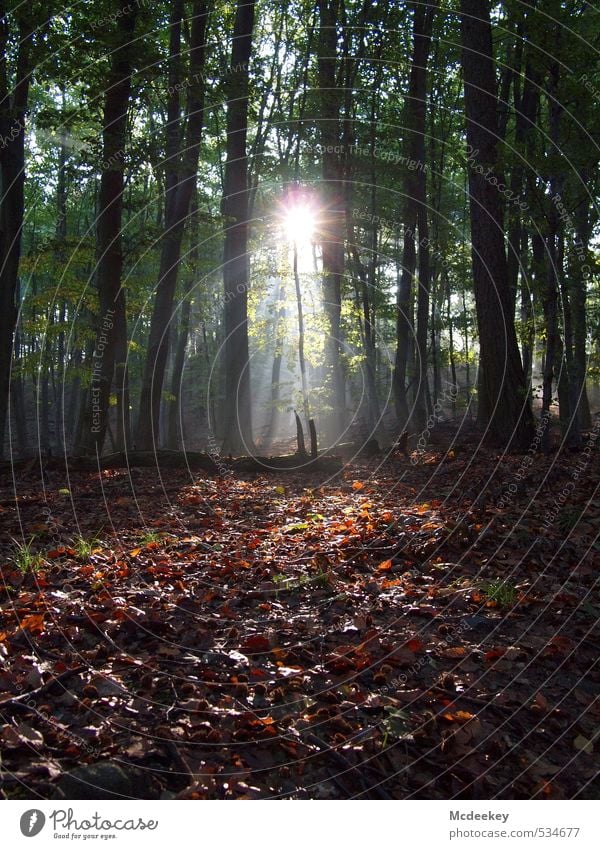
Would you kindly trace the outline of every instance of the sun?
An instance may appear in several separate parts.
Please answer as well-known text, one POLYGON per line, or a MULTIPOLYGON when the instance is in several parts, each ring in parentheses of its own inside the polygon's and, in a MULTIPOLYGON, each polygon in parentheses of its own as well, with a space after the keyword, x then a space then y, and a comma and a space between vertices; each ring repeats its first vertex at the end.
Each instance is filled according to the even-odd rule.
POLYGON ((313 240, 316 228, 316 214, 314 209, 307 203, 296 203, 289 206, 284 210, 283 217, 283 226, 285 235, 288 240, 293 242, 297 245, 308 244, 313 240))

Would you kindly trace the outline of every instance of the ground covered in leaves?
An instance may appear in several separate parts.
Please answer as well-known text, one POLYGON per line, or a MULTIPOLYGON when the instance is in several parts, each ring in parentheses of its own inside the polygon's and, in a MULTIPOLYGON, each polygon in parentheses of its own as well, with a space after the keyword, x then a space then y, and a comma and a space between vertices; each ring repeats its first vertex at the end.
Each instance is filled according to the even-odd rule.
POLYGON ((100 798, 110 793, 143 798, 597 798, 600 713, 598 555, 600 457, 597 452, 540 457, 506 456, 467 447, 422 454, 415 465, 403 456, 348 462, 336 476, 297 472, 209 477, 173 470, 128 470, 66 475, 32 469, 0 489, 2 531, 0 609, 0 779, 3 798, 100 798))

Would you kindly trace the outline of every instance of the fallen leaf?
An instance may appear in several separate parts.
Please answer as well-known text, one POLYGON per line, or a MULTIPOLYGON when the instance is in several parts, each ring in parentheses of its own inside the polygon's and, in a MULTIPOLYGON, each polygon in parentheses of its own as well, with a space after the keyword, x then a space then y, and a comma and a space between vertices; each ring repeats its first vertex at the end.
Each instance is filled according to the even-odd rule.
POLYGON ((26 630, 33 634, 39 634, 43 631, 44 621, 44 614, 33 614, 26 616, 20 623, 21 630, 26 630))
POLYGON ((593 754, 594 749, 594 745, 592 741, 587 739, 583 735, 579 735, 573 740, 573 745, 576 750, 581 751, 587 754, 593 754))

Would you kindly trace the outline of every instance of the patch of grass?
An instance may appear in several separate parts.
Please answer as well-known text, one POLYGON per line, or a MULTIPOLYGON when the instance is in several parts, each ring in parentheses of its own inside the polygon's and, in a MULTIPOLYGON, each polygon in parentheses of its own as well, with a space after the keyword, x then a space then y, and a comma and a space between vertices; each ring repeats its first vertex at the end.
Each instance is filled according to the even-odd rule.
POLYGON ((508 606, 514 604, 518 596, 518 591, 516 587, 510 583, 497 578, 489 582, 482 587, 482 591, 492 600, 501 606, 508 606))
POLYGON ((72 542, 72 546, 78 558, 83 560, 87 560, 95 549, 101 546, 101 541, 95 537, 88 539, 80 535, 74 538, 72 542))
POLYGON ((161 541, 162 537, 160 533, 156 531, 147 531, 140 537, 140 544, 145 545, 152 543, 157 543, 161 541))
POLYGON ((12 560, 17 568, 22 574, 35 573, 46 563, 45 559, 42 553, 33 551, 33 542, 35 538, 32 536, 29 542, 21 542, 13 540, 15 546, 12 560))

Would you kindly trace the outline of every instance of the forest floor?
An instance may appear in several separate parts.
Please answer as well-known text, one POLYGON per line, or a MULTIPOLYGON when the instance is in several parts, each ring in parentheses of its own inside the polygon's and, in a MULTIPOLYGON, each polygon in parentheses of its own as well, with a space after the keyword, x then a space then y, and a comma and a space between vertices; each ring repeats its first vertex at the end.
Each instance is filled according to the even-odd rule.
POLYGON ((413 465, 405 456, 352 461, 333 477, 301 472, 214 477, 175 470, 134 469, 64 475, 49 471, 42 482, 32 471, 0 490, 0 516, 3 538, 0 559, 0 783, 3 798, 106 798, 112 793, 144 798, 597 798, 600 712, 598 545, 600 460, 599 452, 532 457, 502 455, 466 444, 448 450, 432 447, 413 465), (17 552, 13 539, 30 541, 30 551, 17 552))

